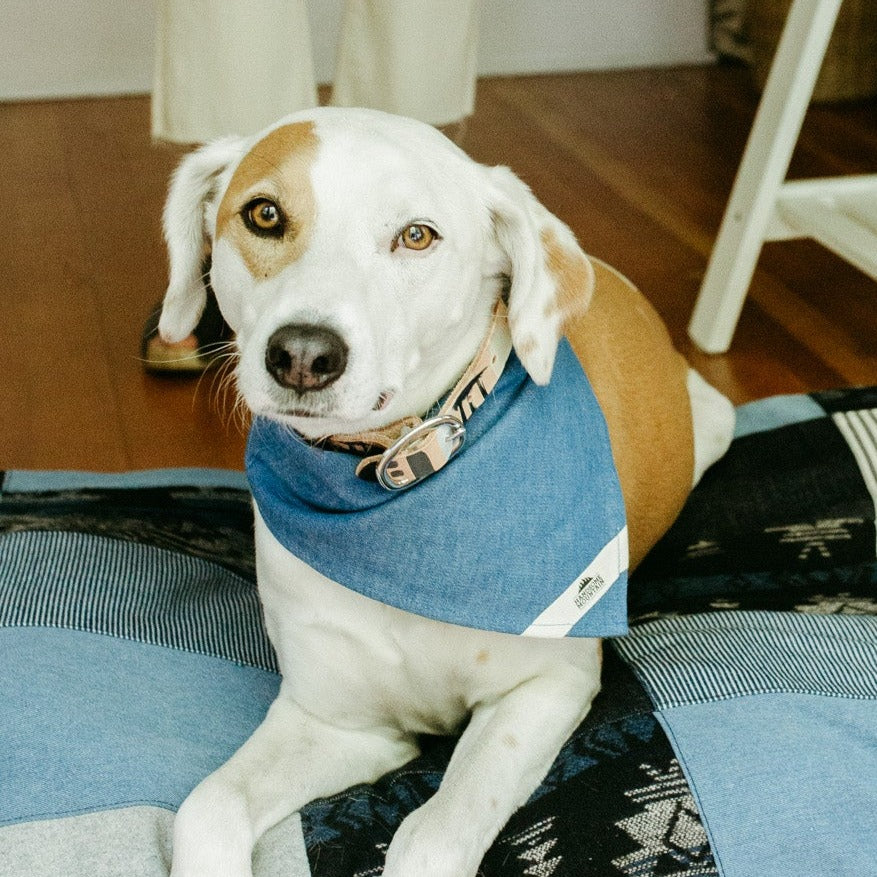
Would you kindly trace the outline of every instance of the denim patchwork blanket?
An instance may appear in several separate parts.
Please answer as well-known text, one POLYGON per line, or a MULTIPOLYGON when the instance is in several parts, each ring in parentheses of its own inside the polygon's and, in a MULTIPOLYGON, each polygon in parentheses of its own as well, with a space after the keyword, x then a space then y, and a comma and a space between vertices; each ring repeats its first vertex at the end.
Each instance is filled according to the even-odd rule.
MULTIPOLYGON (((481 864, 484 877, 647 875, 751 877, 873 873, 877 848, 877 576, 877 387, 767 399, 738 409, 738 435, 726 457, 705 476, 672 528, 631 578, 628 591, 630 633, 605 649, 604 690, 538 790, 511 820, 481 864)), ((0 501, 0 873, 1 877, 167 876, 173 813, 194 784, 229 757, 258 724, 279 687, 273 652, 264 632, 254 581, 250 498, 241 472, 170 470, 115 475, 10 471, 3 474, 0 501)), ((380 873, 387 841, 406 814, 436 790, 455 741, 430 738, 417 760, 371 784, 309 805, 271 830, 258 845, 254 862, 257 877, 367 877, 380 873)))

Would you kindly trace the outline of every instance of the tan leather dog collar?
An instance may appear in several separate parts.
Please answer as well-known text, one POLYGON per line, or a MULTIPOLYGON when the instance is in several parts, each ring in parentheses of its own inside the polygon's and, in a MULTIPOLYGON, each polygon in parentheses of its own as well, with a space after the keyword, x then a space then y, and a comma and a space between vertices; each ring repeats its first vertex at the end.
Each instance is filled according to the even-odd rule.
POLYGON ((500 300, 496 304, 489 330, 476 355, 435 415, 424 419, 413 416, 404 418, 378 430, 354 434, 329 436, 321 446, 352 453, 366 454, 354 470, 357 476, 366 480, 375 480, 387 490, 400 490, 410 487, 444 467, 460 449, 465 441, 466 423, 474 412, 482 405, 499 380, 512 349, 506 305, 500 300))

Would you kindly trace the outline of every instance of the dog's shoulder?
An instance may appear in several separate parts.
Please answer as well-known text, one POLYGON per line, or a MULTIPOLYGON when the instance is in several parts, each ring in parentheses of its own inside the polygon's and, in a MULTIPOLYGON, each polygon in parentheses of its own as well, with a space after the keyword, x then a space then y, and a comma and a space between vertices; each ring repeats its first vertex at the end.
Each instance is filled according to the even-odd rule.
POLYGON ((594 259, 595 287, 589 310, 566 321, 565 332, 590 381, 605 416, 627 510, 630 533, 631 563, 634 567, 675 518, 690 491, 694 464, 692 419, 687 384, 688 364, 675 348, 661 317, 634 284, 612 267, 594 259))

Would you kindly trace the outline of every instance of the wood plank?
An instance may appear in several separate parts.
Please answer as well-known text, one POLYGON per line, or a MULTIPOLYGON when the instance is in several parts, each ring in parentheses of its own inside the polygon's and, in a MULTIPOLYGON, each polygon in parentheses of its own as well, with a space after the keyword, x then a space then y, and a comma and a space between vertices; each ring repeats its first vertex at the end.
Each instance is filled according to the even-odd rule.
POLYGON ((127 462, 121 447, 118 414, 112 400, 112 382, 82 227, 82 209, 69 182, 63 134, 58 125, 58 108, 51 104, 6 108, 0 126, 0 153, 3 157, 2 199, 8 219, 0 243, 0 262, 3 266, 2 342, 0 346, 0 410, 0 446, 3 450, 4 465, 27 466, 122 468, 127 462))

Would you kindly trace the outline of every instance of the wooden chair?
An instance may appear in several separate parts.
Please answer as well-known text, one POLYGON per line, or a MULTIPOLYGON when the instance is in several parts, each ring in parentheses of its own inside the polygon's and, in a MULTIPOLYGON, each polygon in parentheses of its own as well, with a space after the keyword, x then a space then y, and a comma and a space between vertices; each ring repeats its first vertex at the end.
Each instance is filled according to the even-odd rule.
POLYGON ((877 174, 785 182, 788 167, 841 4, 841 0, 795 0, 790 9, 688 329, 691 338, 704 352, 721 353, 728 349, 764 242, 810 236, 877 280, 877 174))

